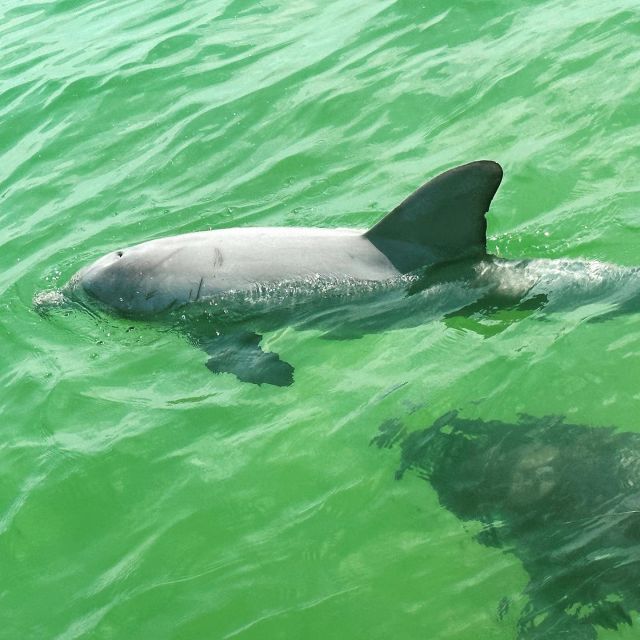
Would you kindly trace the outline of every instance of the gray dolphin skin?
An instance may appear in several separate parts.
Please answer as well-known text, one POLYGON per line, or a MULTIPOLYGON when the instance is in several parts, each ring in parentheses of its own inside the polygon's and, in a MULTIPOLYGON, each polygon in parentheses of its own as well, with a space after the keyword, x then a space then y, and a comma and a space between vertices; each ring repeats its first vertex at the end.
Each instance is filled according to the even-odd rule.
POLYGON ((248 292, 261 285, 306 280, 313 278, 330 280, 385 281, 423 266, 457 258, 484 254, 485 248, 486 222, 484 216, 502 178, 502 169, 496 162, 478 161, 449 170, 427 183, 368 231, 314 228, 235 228, 199 232, 159 239, 111 252, 79 272, 72 280, 73 284, 110 309, 131 316, 150 316, 195 302, 212 300, 228 292, 248 292))

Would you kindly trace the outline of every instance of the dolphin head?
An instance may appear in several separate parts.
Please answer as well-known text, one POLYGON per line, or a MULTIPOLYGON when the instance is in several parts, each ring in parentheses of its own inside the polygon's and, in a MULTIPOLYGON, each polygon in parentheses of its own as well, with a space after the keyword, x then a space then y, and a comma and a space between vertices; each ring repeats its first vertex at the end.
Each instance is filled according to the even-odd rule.
POLYGON ((158 313, 172 307, 177 301, 174 296, 169 294, 163 282, 161 267, 171 255, 150 251, 144 244, 134 247, 110 252, 77 272, 70 281, 70 288, 74 293, 87 294, 90 298, 111 310, 129 316, 144 316, 158 313))

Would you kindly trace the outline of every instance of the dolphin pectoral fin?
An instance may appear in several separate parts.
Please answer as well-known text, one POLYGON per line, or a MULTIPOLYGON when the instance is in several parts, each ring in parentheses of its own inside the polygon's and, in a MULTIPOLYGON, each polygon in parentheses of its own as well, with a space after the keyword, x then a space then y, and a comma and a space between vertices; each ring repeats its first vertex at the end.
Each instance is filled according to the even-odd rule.
POLYGON ((489 292, 474 302, 454 311, 449 312, 442 317, 444 322, 449 328, 462 329, 472 331, 486 338, 499 334, 513 324, 522 320, 545 307, 548 302, 546 294, 539 294, 529 297, 525 293, 521 296, 512 296, 493 292, 489 292))
POLYGON ((592 317, 587 321, 590 323, 601 323, 622 316, 640 313, 640 296, 636 294, 636 295, 618 304, 612 309, 592 317))
POLYGON ((201 339, 198 344, 210 357, 206 363, 206 367, 214 373, 230 373, 236 376, 241 381, 260 385, 267 384, 278 386, 290 386, 293 382, 294 367, 283 360, 276 353, 263 351, 260 346, 261 336, 257 334, 248 332, 241 332, 201 339))

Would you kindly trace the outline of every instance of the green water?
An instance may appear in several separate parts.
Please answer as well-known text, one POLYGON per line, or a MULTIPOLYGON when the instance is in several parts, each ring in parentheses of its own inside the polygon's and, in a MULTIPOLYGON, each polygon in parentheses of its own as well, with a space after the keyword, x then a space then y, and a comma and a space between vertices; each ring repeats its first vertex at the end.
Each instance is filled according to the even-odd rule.
MULTIPOLYGON (((526 598, 527 573, 515 555, 478 544, 474 529, 440 506, 434 489, 413 474, 397 482, 398 453, 369 446, 380 424, 392 417, 417 430, 452 408, 466 416, 515 422, 517 413, 566 415, 576 424, 638 430, 640 341, 636 314, 590 324, 586 310, 526 317, 493 336, 438 321, 343 341, 324 340, 318 331, 283 327, 265 335, 265 345, 296 366, 295 384, 287 388, 243 384, 230 375, 212 376, 203 365, 205 357, 179 336, 155 327, 75 313, 41 317, 31 308, 34 294, 62 285, 80 266, 111 249, 174 233, 240 225, 369 226, 429 177, 458 163, 487 157, 503 164, 506 177, 489 214, 489 249, 504 257, 584 258, 637 266, 639 241, 640 15, 633 0, 447 3, 392 0, 287 3, 268 0, 153 2, 146 0, 5 2, 0 5, 0 331, 2 337, 0 475, 0 638, 123 638, 511 639, 526 598), (499 616, 499 602, 512 604, 499 616)), ((633 613, 634 627, 598 631, 598 638, 637 638, 640 614, 633 613)))

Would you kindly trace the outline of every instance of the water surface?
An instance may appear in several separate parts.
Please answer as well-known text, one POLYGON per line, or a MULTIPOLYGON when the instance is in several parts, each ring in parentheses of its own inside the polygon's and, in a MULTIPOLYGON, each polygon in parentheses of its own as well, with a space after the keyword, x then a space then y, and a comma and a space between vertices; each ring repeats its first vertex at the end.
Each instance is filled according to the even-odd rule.
MULTIPOLYGON (((296 366, 295 384, 285 389, 241 383, 231 375, 213 376, 203 365, 205 357, 179 335, 152 325, 71 313, 42 318, 31 307, 34 294, 61 286, 81 265, 114 248, 169 234, 240 225, 370 226, 426 179, 456 164, 487 157, 503 164, 506 177, 489 214, 489 250, 504 258, 585 259, 631 267, 638 264, 639 205, 640 16, 631 0, 550 2, 420 3, 398 0, 329 3, 264 1, 180 2, 59 0, 39 3, 6 1, 0 11, 0 332, 2 336, 0 532, 2 636, 8 638, 377 638, 506 639, 516 637, 530 579, 519 555, 476 541, 477 526, 443 507, 434 488, 411 473, 397 483, 398 454, 368 445, 382 423, 393 418, 416 432, 453 409, 465 418, 518 424, 517 414, 567 416, 567 423, 637 432, 640 335, 634 313, 590 323, 615 303, 613 298, 555 313, 535 309, 494 331, 479 331, 501 320, 486 314, 446 323, 440 318, 342 340, 324 339, 318 328, 275 327, 264 336, 265 345, 296 366)), ((631 611, 632 627, 596 628, 600 638, 634 638, 639 631, 638 611, 631 611)))

